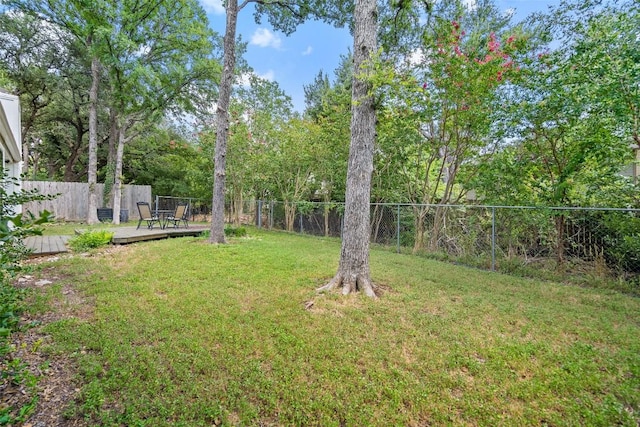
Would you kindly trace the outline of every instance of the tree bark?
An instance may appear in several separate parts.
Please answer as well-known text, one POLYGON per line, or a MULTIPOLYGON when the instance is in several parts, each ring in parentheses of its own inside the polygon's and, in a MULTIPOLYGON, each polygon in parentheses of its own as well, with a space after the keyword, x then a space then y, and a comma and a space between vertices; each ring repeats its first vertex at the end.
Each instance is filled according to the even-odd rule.
POLYGON ((113 224, 120 224, 121 197, 122 189, 122 180, 123 158, 124 153, 126 125, 124 124, 120 124, 117 135, 118 137, 115 161, 114 178, 114 182, 112 190, 113 196, 113 200, 112 204, 113 208, 113 224))
POLYGON ((76 119, 73 123, 76 133, 73 144, 70 148, 70 153, 65 163, 63 180, 66 182, 72 182, 76 180, 78 174, 73 170, 83 149, 83 139, 85 132, 84 123, 81 117, 76 117, 76 119))
POLYGON ((99 221, 97 215, 97 110, 98 96, 99 72, 99 62, 97 58, 93 57, 91 63, 91 71, 92 81, 89 95, 90 99, 89 116, 89 152, 88 175, 88 186, 89 188, 87 222, 89 224, 97 224, 99 221))
MULTIPOLYGON (((28 173, 29 172, 30 162, 30 145, 29 141, 30 137, 26 138, 25 138, 22 144, 22 156, 23 164, 22 169, 24 173, 28 173)), ((35 172, 34 175, 35 177, 35 172)))
POLYGON ((425 220, 430 208, 422 205, 414 205, 413 209, 414 213, 414 230, 415 228, 413 253, 415 254, 424 248, 424 239, 426 230, 425 225, 425 220))
POLYGON ((371 86, 367 79, 368 71, 365 63, 371 59, 377 48, 377 0, 356 0, 354 15, 354 75, 352 93, 351 139, 346 187, 343 237, 338 272, 330 282, 317 290, 326 292, 342 285, 342 293, 346 295, 352 292, 362 291, 368 296, 376 298, 373 284, 370 278, 369 257, 370 235, 370 196, 374 146, 376 134, 376 116, 374 99, 371 93, 371 86))
POLYGON ((109 207, 114 208, 113 203, 113 195, 115 180, 116 159, 117 153, 117 147, 119 139, 119 134, 118 115, 115 108, 111 107, 109 110, 109 122, 108 151, 102 198, 103 198, 104 207, 109 207))
POLYGON ((290 232, 294 232, 294 226, 295 218, 297 207, 296 203, 285 200, 284 202, 285 216, 285 227, 286 231, 290 232))
POLYGON ((226 243, 224 232, 225 183, 226 173, 226 155, 229 125, 229 110, 231 91, 233 82, 235 63, 235 43, 238 6, 237 0, 226 0, 226 27, 224 39, 224 50, 223 71, 220 86, 217 107, 217 118, 216 141, 214 159, 214 180, 212 202, 212 218, 209 242, 214 243, 226 243))
POLYGON ((324 219, 324 235, 325 237, 329 237, 330 217, 329 217, 331 209, 330 198, 328 190, 324 197, 323 215, 324 219))

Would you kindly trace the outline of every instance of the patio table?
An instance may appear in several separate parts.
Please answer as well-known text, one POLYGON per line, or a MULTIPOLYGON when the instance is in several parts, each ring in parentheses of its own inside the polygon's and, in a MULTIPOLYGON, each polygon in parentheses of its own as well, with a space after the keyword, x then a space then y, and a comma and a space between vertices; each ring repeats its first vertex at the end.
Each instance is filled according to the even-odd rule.
POLYGON ((159 209, 154 211, 154 213, 158 218, 160 223, 161 229, 165 229, 167 225, 167 218, 173 215, 174 211, 173 209, 159 209))

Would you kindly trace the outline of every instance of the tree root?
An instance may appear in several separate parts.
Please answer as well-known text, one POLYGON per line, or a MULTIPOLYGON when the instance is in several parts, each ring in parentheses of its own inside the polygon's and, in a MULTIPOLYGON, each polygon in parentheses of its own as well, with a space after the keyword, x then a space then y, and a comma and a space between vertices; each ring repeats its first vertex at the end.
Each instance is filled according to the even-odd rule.
POLYGON ((346 295, 360 291, 364 292, 365 295, 372 298, 377 298, 375 291, 375 286, 368 277, 361 275, 354 275, 347 277, 339 272, 325 285, 315 290, 318 292, 329 292, 342 286, 342 294, 346 295))

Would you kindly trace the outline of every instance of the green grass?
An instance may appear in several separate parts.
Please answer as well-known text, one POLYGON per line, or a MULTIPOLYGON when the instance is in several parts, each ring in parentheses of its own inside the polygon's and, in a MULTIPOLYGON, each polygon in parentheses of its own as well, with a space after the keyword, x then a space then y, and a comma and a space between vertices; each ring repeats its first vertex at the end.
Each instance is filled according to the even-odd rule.
POLYGON ((88 225, 84 223, 76 222, 55 222, 42 225, 43 235, 75 235, 77 230, 84 232, 89 231, 108 231, 118 227, 128 227, 137 225, 137 221, 128 221, 130 222, 122 223, 119 225, 115 225, 111 223, 100 223, 93 225, 88 225))
POLYGON ((329 280, 336 271, 340 248, 336 240, 250 230, 250 238, 231 239, 231 245, 209 245, 202 239, 184 238, 140 243, 106 255, 68 259, 56 263, 58 275, 76 286, 95 307, 91 318, 59 321, 47 327, 57 346, 52 349, 76 360, 82 385, 78 401, 66 410, 67 417, 84 417, 97 425, 161 426, 264 425, 370 426, 474 425, 637 426, 640 419, 640 300, 620 293, 521 279, 380 250, 371 251, 372 278, 384 291, 377 302, 361 296, 316 295, 313 289, 329 280), (308 301, 315 301, 309 311, 304 308, 308 301))
MULTIPOLYGON (((93 225, 89 225, 79 222, 56 222, 44 224, 42 227, 43 231, 43 235, 75 235, 77 230, 84 232, 89 231, 108 231, 120 227, 136 227, 139 221, 135 220, 115 225, 111 223, 100 223, 93 225)), ((189 222, 189 225, 207 225, 210 223, 202 222, 189 222)), ((145 227, 144 223, 141 227, 145 227)))

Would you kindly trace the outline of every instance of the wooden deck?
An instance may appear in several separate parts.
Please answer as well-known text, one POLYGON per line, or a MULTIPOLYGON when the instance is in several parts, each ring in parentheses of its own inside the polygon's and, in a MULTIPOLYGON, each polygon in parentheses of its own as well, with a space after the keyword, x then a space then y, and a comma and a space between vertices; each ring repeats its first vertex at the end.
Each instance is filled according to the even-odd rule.
POLYGON ((118 245, 131 243, 148 240, 164 239, 172 237, 198 236, 208 229, 208 226, 198 225, 190 225, 189 228, 170 228, 162 229, 158 227, 151 229, 144 227, 137 229, 134 227, 121 227, 113 229, 114 235, 111 242, 118 245))
POLYGON ((60 253, 69 252, 66 244, 72 236, 31 236, 24 239, 25 246, 32 250, 32 255, 51 255, 60 253))
MULTIPOLYGON (((209 228, 203 225, 190 225, 189 228, 172 228, 162 229, 158 227, 151 229, 143 227, 137 230, 135 226, 131 227, 120 227, 111 229, 114 233, 112 240, 112 244, 120 245, 149 240, 165 239, 171 237, 199 236, 209 228)), ((73 236, 32 236, 25 239, 25 245, 32 250, 32 255, 37 256, 50 255, 68 252, 66 244, 73 236)))

